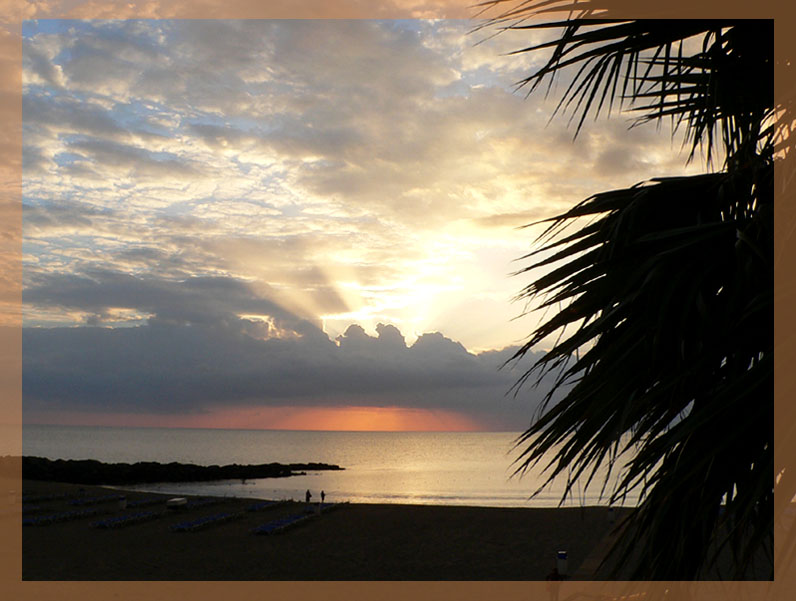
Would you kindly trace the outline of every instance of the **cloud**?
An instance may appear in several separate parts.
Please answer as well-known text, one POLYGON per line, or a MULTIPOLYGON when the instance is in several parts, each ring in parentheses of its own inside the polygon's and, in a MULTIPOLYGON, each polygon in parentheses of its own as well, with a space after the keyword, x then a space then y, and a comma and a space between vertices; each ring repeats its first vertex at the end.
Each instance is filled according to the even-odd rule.
MULTIPOLYGON (((451 410, 490 428, 520 429, 541 398, 543 391, 530 391, 519 400, 506 396, 519 372, 499 369, 515 349, 479 354, 471 353, 461 344, 437 332, 421 334, 411 346, 395 325, 379 323, 374 337, 355 324, 333 341, 315 324, 284 309, 248 283, 231 277, 196 277, 178 281, 96 270, 80 274, 35 274, 24 292, 25 307, 56 308, 84 315, 84 325, 76 327, 27 327, 23 329, 23 406, 28 415, 82 413, 188 416, 245 407, 396 407, 451 410), (126 318, 136 324, 128 327, 118 327, 126 318)), ((165 259, 164 255, 146 248, 126 251, 130 260, 165 259)))
POLYGON ((528 211, 505 213, 500 213, 474 219, 479 225, 498 228, 511 227, 522 227, 550 216, 547 211, 540 209, 533 209, 528 211))
POLYGON ((93 270, 83 274, 47 274, 35 276, 23 292, 23 302, 29 306, 58 307, 102 316, 113 309, 130 309, 152 316, 151 320, 159 323, 190 324, 216 323, 235 318, 241 314, 268 315, 279 321, 293 322, 300 321, 297 317, 277 304, 257 294, 243 281, 227 277, 193 277, 180 281, 172 281, 151 277, 137 277, 123 273, 101 270, 93 270))
MULTIPOLYGON (((505 56, 509 51, 544 40, 545 33, 514 30, 477 44, 484 36, 470 35, 471 21, 92 20, 29 22, 24 30, 24 167, 26 300, 44 292, 45 276, 86 278, 89 272, 126 273, 142 282, 222 277, 241 281, 293 315, 326 325, 334 337, 355 321, 372 333, 378 321, 400 325, 410 342, 424 331, 443 331, 472 349, 497 348, 515 343, 530 327, 510 324, 517 311, 508 302, 525 283, 504 278, 515 267, 510 260, 526 254, 533 235, 514 226, 547 217, 599 190, 636 183, 647 176, 682 173, 668 143, 646 127, 627 134, 625 117, 587 124, 576 145, 564 118, 546 125, 551 106, 541 93, 527 98, 512 85, 544 59, 540 54, 505 56), (486 317, 467 312, 486 309, 486 317)), ((120 308, 26 305, 27 323, 121 323, 120 308)), ((160 309, 135 308, 139 321, 160 309)))
POLYGON ((23 204, 23 218, 25 227, 36 231, 54 228, 81 226, 90 227, 94 225, 94 218, 101 216, 109 216, 114 212, 108 209, 102 209, 77 201, 64 200, 60 202, 52 201, 42 205, 23 204))
MULTIPOLYGON (((498 80, 471 82, 453 90, 466 76, 489 68, 490 44, 476 46, 467 23, 416 24, 412 26, 372 21, 296 22, 190 22, 81 24, 73 34, 38 34, 28 43, 32 53, 44 45, 67 76, 67 90, 53 96, 31 85, 26 95, 30 127, 56 127, 84 137, 75 145, 96 163, 65 166, 73 175, 102 177, 103 170, 140 164, 143 175, 162 175, 174 166, 179 177, 185 164, 209 163, 203 147, 226 158, 225 172, 235 171, 242 164, 270 162, 284 167, 283 176, 321 201, 363 207, 395 222, 432 228, 445 221, 452 212, 473 209, 462 201, 471 185, 495 180, 498 160, 502 179, 522 173, 522 167, 506 165, 502 154, 490 157, 483 149, 533 121, 533 104, 513 95, 498 80), (127 143, 122 133, 153 134, 152 122, 170 124, 155 131, 180 143, 157 142, 157 151, 173 153, 165 167, 142 150, 109 144, 127 143), (468 62, 469 53, 478 53, 479 60, 468 62)), ((501 48, 491 48, 493 62, 526 67, 525 61, 497 57, 501 48)), ((533 147, 535 136, 528 136, 521 145, 533 147)), ((498 36, 502 44, 515 35, 498 36)))
POLYGON ((369 336, 356 325, 339 338, 339 346, 308 323, 297 323, 292 336, 257 336, 256 323, 245 320, 219 322, 196 322, 189 326, 153 321, 147 325, 124 328, 81 327, 73 328, 26 328, 23 333, 23 409, 31 413, 74 411, 137 414, 188 415, 237 407, 336 407, 399 407, 451 410, 495 426, 516 430, 524 427, 541 399, 542 391, 525 391, 520 400, 505 396, 519 373, 498 369, 513 348, 499 353, 470 354, 459 344, 438 333, 425 334, 409 347, 397 327, 380 324, 378 337, 369 336))
POLYGON ((45 84, 57 87, 63 87, 65 82, 62 70, 59 65, 55 65, 52 61, 53 57, 48 55, 40 49, 31 44, 27 44, 26 50, 23 61, 23 84, 45 84))
POLYGON ((27 173, 43 173, 50 167, 52 163, 49 157, 41 149, 31 145, 23 146, 22 159, 22 168, 27 173))
POLYGON ((84 139, 70 142, 67 147, 69 151, 81 154, 96 163, 102 163, 105 167, 128 169, 132 169, 137 176, 147 176, 177 178, 195 177, 201 173, 197 167, 175 155, 157 156, 147 149, 118 143, 106 140, 88 140, 84 139))
POLYGON ((90 91, 114 97, 120 100, 126 100, 134 88, 141 83, 142 74, 159 66, 166 58, 159 51, 162 40, 160 28, 155 21, 148 25, 143 21, 98 21, 95 26, 76 22, 68 32, 57 34, 69 51, 68 57, 63 60, 62 70, 68 85, 74 89, 90 91))
POLYGON ((37 128, 46 128, 58 133, 78 133, 99 135, 111 138, 129 138, 129 132, 115 121, 111 112, 99 105, 90 103, 80 102, 73 98, 54 98, 32 94, 24 94, 23 99, 23 121, 28 129, 37 128))

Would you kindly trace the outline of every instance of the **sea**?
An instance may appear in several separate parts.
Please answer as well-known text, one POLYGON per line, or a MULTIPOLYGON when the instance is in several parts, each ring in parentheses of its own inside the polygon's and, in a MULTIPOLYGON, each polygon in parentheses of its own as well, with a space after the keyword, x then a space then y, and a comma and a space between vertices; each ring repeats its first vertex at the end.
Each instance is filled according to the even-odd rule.
MULTIPOLYGON (((22 454, 53 459, 95 459, 100 461, 133 463, 141 461, 176 462, 206 465, 319 462, 340 465, 342 471, 319 471, 291 477, 192 483, 158 483, 125 488, 173 494, 247 497, 261 499, 302 499, 308 489, 316 500, 323 489, 327 502, 426 504, 492 507, 544 507, 608 505, 607 495, 601 495, 602 475, 598 472, 593 486, 585 490, 577 483, 562 502, 567 477, 560 477, 538 492, 545 480, 539 471, 515 475, 520 450, 515 446, 519 433, 495 432, 359 432, 255 430, 23 425, 22 454)), ((637 505, 638 497, 628 497, 624 505, 637 505)))

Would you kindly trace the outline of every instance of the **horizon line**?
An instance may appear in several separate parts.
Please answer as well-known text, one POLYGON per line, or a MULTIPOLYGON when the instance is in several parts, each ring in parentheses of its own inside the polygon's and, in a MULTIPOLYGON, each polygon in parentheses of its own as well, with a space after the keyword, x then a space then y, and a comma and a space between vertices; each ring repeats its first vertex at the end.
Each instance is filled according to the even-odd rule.
POLYGON ((20 426, 34 426, 80 428, 119 428, 130 429, 207 430, 252 431, 281 432, 315 432, 358 433, 511 433, 520 434, 524 430, 460 430, 452 429, 446 430, 400 429, 390 430, 385 429, 375 430, 356 429, 352 430, 311 428, 296 429, 292 428, 240 428, 220 426, 216 427, 208 426, 186 426, 172 425, 168 426, 136 425, 80 424, 70 424, 37 422, 27 423, 23 420, 20 426))

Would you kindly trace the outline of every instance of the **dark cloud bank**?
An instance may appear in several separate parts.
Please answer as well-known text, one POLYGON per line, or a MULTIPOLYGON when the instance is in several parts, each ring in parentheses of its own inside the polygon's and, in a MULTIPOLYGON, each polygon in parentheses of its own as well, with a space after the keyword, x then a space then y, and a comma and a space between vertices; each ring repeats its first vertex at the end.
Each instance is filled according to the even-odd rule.
POLYGON ((151 315, 145 324, 131 327, 90 326, 23 329, 23 405, 26 412, 71 411, 176 414, 189 414, 231 406, 393 406, 460 411, 496 429, 522 429, 528 424, 546 388, 524 388, 516 398, 508 392, 521 373, 519 367, 499 369, 517 347, 475 354, 440 333, 424 333, 409 347, 400 331, 392 325, 380 325, 374 337, 355 324, 333 342, 318 326, 257 295, 244 282, 231 278, 194 278, 177 282, 105 272, 79 276, 54 275, 41 278, 24 291, 25 304, 91 312, 99 322, 110 307, 134 309, 151 315), (271 322, 241 318, 247 314, 270 315, 271 322))

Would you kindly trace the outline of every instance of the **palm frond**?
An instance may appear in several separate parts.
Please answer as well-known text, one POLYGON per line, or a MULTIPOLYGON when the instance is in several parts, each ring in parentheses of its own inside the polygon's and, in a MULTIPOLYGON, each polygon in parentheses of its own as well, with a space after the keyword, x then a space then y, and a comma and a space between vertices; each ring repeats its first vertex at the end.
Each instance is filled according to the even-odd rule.
POLYGON ((517 472, 542 467, 546 483, 567 473, 566 497, 577 478, 591 485, 601 466, 606 468, 601 493, 626 460, 610 502, 620 502, 637 489, 643 502, 631 512, 615 551, 619 564, 633 562, 636 577, 677 580, 704 575, 720 552, 731 552, 737 576, 746 574, 753 559, 771 548, 773 536, 773 153, 786 154, 793 112, 791 105, 775 107, 773 97, 773 20, 637 20, 600 18, 601 10, 614 8, 617 0, 493 0, 480 5, 484 11, 503 10, 482 25, 500 30, 559 30, 557 39, 520 48, 512 54, 549 52, 545 64, 515 84, 530 95, 546 82, 549 95, 558 76, 570 75, 552 115, 568 113, 576 138, 588 117, 619 110, 635 116, 633 127, 666 119, 690 147, 689 161, 702 149, 709 164, 716 154, 723 156, 722 172, 679 178, 657 178, 634 187, 596 194, 547 222, 538 248, 521 259, 533 261, 517 274, 541 273, 521 291, 518 298, 558 312, 545 318, 511 360, 516 362, 550 336, 558 340, 518 379, 514 394, 527 382, 555 373, 554 386, 547 393, 537 418, 518 440, 517 472), (566 236, 566 229, 584 217, 592 221, 566 236))
POLYGON ((546 398, 548 402, 560 387, 571 386, 564 398, 546 410, 521 437, 517 471, 540 467, 538 462, 555 452, 555 460, 546 467, 546 484, 562 474, 570 473, 570 485, 582 475, 589 486, 600 466, 608 466, 604 487, 623 449, 634 451, 612 497, 615 502, 643 482, 645 501, 635 512, 634 525, 642 530, 656 551, 643 554, 644 573, 668 579, 690 579, 708 564, 705 556, 718 531, 730 527, 719 519, 722 502, 732 518, 755 529, 728 529, 733 548, 743 548, 743 570, 753 554, 750 545, 764 545, 773 519, 764 493, 771 488, 772 474, 764 468, 771 452, 773 320, 772 214, 759 208, 772 203, 771 163, 762 168, 696 176, 653 179, 651 184, 597 194, 555 219, 553 226, 587 215, 600 215, 599 220, 560 241, 551 241, 537 252, 557 251, 526 268, 525 272, 561 263, 526 287, 522 295, 542 299, 541 304, 568 303, 565 308, 540 325, 514 358, 519 359, 546 337, 566 327, 574 328, 525 373, 525 381, 535 372, 546 373, 567 365, 546 398), (661 503, 671 503, 672 495, 693 499, 694 506, 706 509, 689 514, 660 512, 661 503), (685 542, 700 551, 699 557, 677 550, 685 542), (723 426, 733 436, 723 439, 715 435, 723 426), (585 347, 577 360, 566 361, 585 347), (736 444, 740 435, 748 444, 736 444))
MULTIPOLYGON (((685 123, 685 142, 691 145, 689 161, 701 147, 710 162, 715 151, 716 136, 720 136, 726 160, 767 142, 772 132, 761 133, 760 122, 773 108, 773 43, 773 24, 772 20, 632 20, 594 19, 587 10, 584 16, 539 23, 526 23, 528 18, 548 9, 558 12, 563 10, 561 2, 523 2, 517 8, 492 19, 488 24, 510 30, 561 29, 558 39, 518 49, 511 54, 552 50, 547 63, 515 84, 530 94, 546 81, 550 93, 555 78, 571 68, 578 67, 552 114, 570 112, 570 122, 576 123, 574 137, 578 135, 590 113, 596 118, 605 110, 629 108, 638 113, 636 124, 671 118, 675 130, 685 123), (682 48, 687 41, 702 38, 702 51, 686 55, 682 48), (645 105, 635 104, 640 99, 648 100, 645 105)), ((592 1, 579 8, 594 7, 592 1)))

